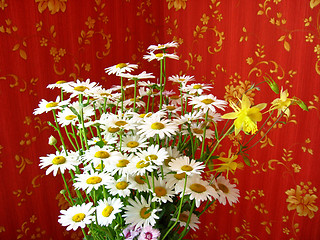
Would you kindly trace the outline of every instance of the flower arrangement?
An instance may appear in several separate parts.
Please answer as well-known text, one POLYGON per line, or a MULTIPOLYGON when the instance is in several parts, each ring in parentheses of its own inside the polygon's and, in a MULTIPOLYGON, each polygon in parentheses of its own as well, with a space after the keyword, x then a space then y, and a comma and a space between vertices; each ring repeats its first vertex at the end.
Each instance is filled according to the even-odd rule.
MULTIPOLYGON (((121 63, 105 69, 107 74, 114 74, 120 78, 121 85, 106 89, 91 80, 71 82, 58 82, 47 86, 52 89, 61 88, 61 95, 54 101, 41 100, 33 114, 53 112, 54 122, 47 122, 59 135, 60 142, 54 137, 49 137, 49 144, 56 148, 56 152, 40 158, 40 168, 46 168, 46 174, 61 175, 66 188, 61 191, 70 206, 66 210, 62 210, 58 222, 69 230, 81 229, 85 239, 183 239, 190 229, 197 230, 200 224, 199 217, 216 201, 224 205, 228 202, 231 205, 239 201, 239 189, 228 181, 229 172, 233 173, 242 165, 235 160, 241 155, 245 163, 251 165, 246 152, 257 144, 274 127, 270 125, 261 138, 258 135, 270 117, 277 113, 275 124, 285 115, 290 116, 289 106, 296 104, 307 111, 306 106, 299 98, 288 98, 288 91, 281 89, 280 96, 271 102, 271 107, 266 111, 267 103, 253 105, 245 94, 236 102, 230 102, 230 107, 235 111, 221 114, 227 108, 228 103, 207 92, 213 87, 208 84, 194 83, 194 76, 178 75, 167 77, 166 61, 170 59, 179 60, 178 56, 169 50, 179 47, 176 41, 161 45, 150 45, 148 54, 143 57, 148 61, 158 60, 160 67, 160 77, 154 82, 155 75, 144 72, 135 75, 130 73, 139 67, 135 64, 121 63), (217 156, 216 151, 226 137, 242 133, 252 136, 249 141, 240 143, 240 148, 233 152, 230 148, 228 157, 217 156), (173 91, 166 91, 169 81, 177 87, 178 94, 173 91), (127 94, 126 89, 133 89, 133 94, 127 94), (259 128, 257 122, 263 122, 259 128)), ((275 93, 279 94, 279 87, 269 76, 265 76, 263 82, 268 84, 275 93)), ((251 87, 257 89, 258 84, 251 87)))

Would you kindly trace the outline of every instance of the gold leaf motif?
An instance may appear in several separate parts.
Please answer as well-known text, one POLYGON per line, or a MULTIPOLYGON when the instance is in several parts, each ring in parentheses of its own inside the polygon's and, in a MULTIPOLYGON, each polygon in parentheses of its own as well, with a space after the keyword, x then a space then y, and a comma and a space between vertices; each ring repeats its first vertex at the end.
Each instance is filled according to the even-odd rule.
POLYGON ((25 61, 27 59, 27 55, 25 51, 26 50, 20 49, 19 53, 21 58, 23 58, 25 61))
POLYGON ((290 50, 290 46, 289 42, 285 41, 284 42, 284 46, 285 50, 289 52, 290 50))
POLYGON ((18 48, 19 50, 20 44, 18 43, 16 44, 15 44, 12 50, 12 51, 16 51, 18 48))
POLYGON ((320 4, 320 0, 310 0, 310 8, 312 9, 318 5, 320 4))

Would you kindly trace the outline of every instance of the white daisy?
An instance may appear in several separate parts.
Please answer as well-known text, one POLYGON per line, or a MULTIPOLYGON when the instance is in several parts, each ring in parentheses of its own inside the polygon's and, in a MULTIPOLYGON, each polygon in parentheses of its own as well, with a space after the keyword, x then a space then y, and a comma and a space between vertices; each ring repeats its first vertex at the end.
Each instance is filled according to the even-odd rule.
POLYGON ((153 226, 156 224, 156 220, 160 218, 156 215, 156 212, 160 211, 160 209, 154 209, 150 210, 151 204, 150 202, 146 200, 142 195, 140 201, 136 196, 134 200, 130 198, 128 199, 129 205, 128 205, 123 209, 125 209, 125 213, 123 215, 124 218, 127 225, 128 224, 135 225, 135 228, 143 227, 148 226, 153 226))
POLYGON ((152 145, 147 148, 147 149, 140 152, 136 154, 139 159, 140 160, 144 160, 151 163, 159 166, 163 164, 164 160, 168 157, 168 154, 165 148, 160 148, 160 146, 158 145, 152 145))
POLYGON ((237 189, 235 184, 231 184, 228 179, 227 180, 224 176, 220 175, 217 179, 214 179, 211 185, 214 187, 219 195, 219 197, 218 199, 221 204, 226 205, 226 201, 227 199, 231 207, 234 203, 238 202, 239 196, 240 198, 239 190, 237 189))
POLYGON ((90 139, 88 139, 88 145, 91 146, 96 145, 97 143, 102 141, 104 145, 108 145, 106 146, 110 147, 115 144, 117 143, 118 139, 116 136, 109 135, 105 134, 104 136, 102 133, 102 139, 101 139, 98 137, 94 137, 90 139))
POLYGON ((175 75, 171 76, 167 79, 170 81, 174 81, 173 82, 185 84, 190 81, 193 81, 194 80, 194 76, 190 76, 184 75, 181 76, 177 75, 173 76, 175 75))
POLYGON ((169 162, 170 162, 175 159, 182 156, 182 154, 178 151, 176 146, 172 147, 173 146, 166 148, 166 149, 168 153, 168 157, 164 160, 163 167, 163 172, 166 173, 170 172, 171 170, 169 166, 169 162))
POLYGON ((94 168, 103 162, 104 165, 109 166, 112 161, 116 161, 120 159, 122 157, 121 156, 120 152, 116 151, 112 151, 110 146, 106 145, 102 147, 96 145, 91 147, 87 150, 85 152, 81 157, 85 164, 86 163, 92 163, 94 168))
POLYGON ((187 85, 182 87, 181 90, 185 92, 188 92, 190 94, 196 94, 201 95, 204 91, 205 90, 209 90, 214 87, 210 86, 212 85, 206 84, 194 83, 192 84, 187 86, 187 85))
MULTIPOLYGON (((134 98, 129 98, 131 99, 128 99, 124 101, 123 100, 123 104, 125 108, 130 108, 128 107, 132 108, 134 104, 134 98)), ((139 108, 145 107, 146 103, 139 97, 138 96, 135 100, 136 107, 139 108)))
POLYGON ((131 80, 147 79, 151 78, 155 78, 156 77, 151 74, 153 73, 146 73, 144 70, 143 72, 137 75, 133 75, 129 73, 124 74, 120 74, 121 77, 127 78, 131 80))
POLYGON ((175 55, 177 54, 161 53, 156 53, 156 54, 152 52, 148 52, 150 53, 148 55, 144 55, 143 58, 144 59, 145 59, 149 62, 153 60, 157 60, 159 61, 164 59, 165 58, 169 58, 177 60, 179 60, 179 56, 175 55))
POLYGON ((145 137, 137 135, 133 136, 127 136, 122 139, 122 141, 121 150, 124 151, 131 153, 141 151, 143 147, 144 148, 148 147, 147 139, 145 137))
POLYGON ((173 123, 168 119, 161 119, 159 116, 155 115, 156 116, 149 117, 148 120, 143 123, 139 126, 136 128, 140 129, 137 134, 140 134, 148 138, 153 137, 157 135, 159 135, 160 139, 162 139, 166 137, 166 136, 170 138, 173 135, 178 131, 178 129, 177 125, 173 123))
POLYGON ((144 191, 148 191, 149 189, 145 175, 134 175, 130 174, 128 177, 131 184, 131 188, 139 191, 140 192, 144 191))
POLYGON ((94 88, 98 87, 97 86, 97 83, 93 82, 90 83, 90 79, 85 80, 87 81, 82 81, 78 80, 75 82, 68 82, 62 86, 63 90, 68 93, 71 93, 70 98, 72 98, 81 94, 86 95, 88 95, 88 92, 94 88))
POLYGON ((96 207, 97 217, 97 221, 99 225, 103 226, 107 226, 111 224, 116 217, 116 214, 121 212, 123 207, 123 205, 122 201, 118 198, 110 198, 110 197, 106 199, 102 199, 97 202, 98 206, 96 207))
POLYGON ((188 179, 185 191, 185 195, 191 195, 189 196, 190 200, 195 200, 195 204, 197 208, 200 207, 202 201, 204 201, 208 200, 212 201, 212 196, 215 200, 219 198, 219 196, 215 189, 211 186, 210 186, 209 182, 205 181, 198 177, 192 177, 188 179))
POLYGON ((169 167, 170 169, 178 174, 182 173, 186 173, 187 175, 191 175, 196 174, 200 175, 205 167, 203 163, 201 162, 197 162, 193 159, 191 159, 187 156, 182 156, 184 157, 180 157, 173 160, 169 163, 169 167))
POLYGON ((38 108, 35 109, 33 113, 35 115, 41 114, 45 112, 47 113, 48 112, 54 110, 61 110, 63 107, 64 106, 68 105, 70 100, 68 99, 69 100, 60 101, 60 96, 58 96, 55 101, 49 101, 49 102, 44 99, 42 99, 39 103, 38 108))
POLYGON ((149 190, 153 193, 153 197, 151 201, 161 202, 166 203, 167 201, 172 202, 173 202, 173 199, 171 199, 175 196, 175 192, 172 189, 172 188, 167 185, 165 179, 160 179, 154 179, 154 181, 152 185, 152 189, 149 190))
POLYGON ((216 112, 216 108, 218 108, 224 110, 224 108, 227 104, 227 102, 226 101, 217 99, 218 98, 211 94, 208 95, 196 96, 192 98, 190 102, 189 102, 192 106, 193 104, 195 108, 200 108, 205 112, 209 110, 209 109, 214 112, 216 112))
POLYGON ((79 120, 77 116, 69 108, 65 108, 64 110, 58 113, 57 120, 58 122, 61 126, 62 127, 70 125, 70 124, 75 125, 79 120))
POLYGON ((119 131, 120 130, 134 130, 136 125, 134 121, 130 119, 130 118, 129 114, 119 114, 105 113, 101 115, 99 122, 101 125, 100 127, 108 132, 114 133, 119 131))
POLYGON ((170 96, 169 97, 169 103, 176 106, 180 106, 181 104, 181 97, 183 96, 177 95, 172 95, 170 96))
MULTIPOLYGON (((199 227, 198 224, 200 224, 199 218, 193 213, 191 213, 191 215, 188 227, 189 227, 194 231, 195 231, 200 228, 199 227)), ((189 211, 185 211, 180 214, 178 222, 182 227, 185 227, 189 217, 190 213, 189 211)), ((172 218, 171 221, 176 221, 176 218, 172 218)))
POLYGON ((175 173, 168 173, 166 176, 167 184, 169 188, 175 188, 175 193, 177 194, 182 192, 184 188, 185 181, 186 175, 188 180, 188 174, 187 176, 185 172, 179 174, 175 173))
POLYGON ((88 193, 89 193, 94 189, 96 190, 101 186, 109 184, 110 181, 112 181, 112 177, 106 173, 101 172, 99 173, 93 171, 89 171, 80 174, 76 174, 74 179, 75 181, 73 185, 75 189, 79 189, 84 190, 88 193))
POLYGON ((117 173, 121 175, 126 175, 128 172, 128 165, 132 160, 135 156, 134 155, 122 154, 121 153, 121 157, 118 159, 120 160, 112 161, 110 164, 108 171, 109 172, 113 175, 117 174, 117 173))
POLYGON ((117 180, 113 179, 104 187, 109 190, 110 194, 113 196, 126 197, 130 195, 131 193, 131 183, 128 181, 126 176, 120 178, 117 180))
POLYGON ((176 124, 180 125, 186 123, 192 123, 193 121, 197 121, 205 118, 202 117, 202 112, 196 111, 191 112, 193 113, 189 112, 191 113, 186 113, 183 115, 182 115, 178 118, 173 120, 176 124))
POLYGON ((66 210, 62 210, 59 212, 63 215, 59 215, 59 217, 58 222, 63 226, 67 226, 67 231, 73 230, 74 231, 78 229, 78 227, 83 228, 84 228, 94 220, 94 216, 93 214, 95 210, 96 209, 92 207, 92 202, 88 203, 84 203, 81 205, 76 205, 71 207, 66 210))
POLYGON ((147 172, 151 172, 159 168, 158 167, 158 166, 152 164, 152 162, 136 157, 129 163, 127 167, 129 169, 127 170, 129 174, 134 174, 134 175, 138 174, 139 175, 143 175, 147 172))
MULTIPOLYGON (((201 141, 203 140, 204 130, 203 123, 192 123, 190 126, 190 128, 192 135, 201 141)), ((214 137, 214 131, 208 128, 207 127, 205 134, 205 138, 208 139, 213 139, 214 137)), ((182 130, 182 133, 188 136, 190 135, 189 130, 185 129, 186 130, 182 130)))
POLYGON ((175 114, 181 111, 181 107, 176 106, 178 105, 172 104, 163 104, 162 107, 162 109, 168 113, 173 114, 175 114))
POLYGON ((164 49, 175 47, 175 48, 178 47, 178 43, 174 41, 171 42, 163 44, 153 45, 150 45, 148 48, 148 50, 154 51, 159 50, 166 50, 164 49))
POLYGON ((53 84, 50 84, 46 87, 50 89, 61 88, 63 87, 63 84, 68 83, 66 81, 62 80, 58 81, 57 82, 53 84))
POLYGON ((64 150, 59 153, 58 151, 54 154, 48 154, 47 157, 40 157, 40 162, 39 166, 42 168, 48 167, 46 171, 46 175, 51 174, 49 173, 53 172, 53 176, 56 176, 58 171, 60 171, 63 175, 66 169, 67 170, 76 170, 75 166, 79 165, 80 162, 78 160, 78 154, 74 152, 68 152, 68 156, 64 150))
POLYGON ((105 67, 105 71, 108 75, 112 74, 116 74, 118 77, 121 73, 130 72, 134 69, 138 68, 138 65, 134 64, 126 63, 120 63, 113 66, 106 68, 105 67))

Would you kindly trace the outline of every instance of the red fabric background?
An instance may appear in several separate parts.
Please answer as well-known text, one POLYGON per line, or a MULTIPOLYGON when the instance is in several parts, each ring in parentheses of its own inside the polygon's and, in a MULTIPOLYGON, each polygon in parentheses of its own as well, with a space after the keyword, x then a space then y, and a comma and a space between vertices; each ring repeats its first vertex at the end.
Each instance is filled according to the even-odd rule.
MULTIPOLYGON (((150 44, 164 43, 174 40, 181 44, 176 53, 180 56, 180 61, 171 61, 167 70, 169 75, 178 74, 194 75, 197 81, 214 83, 212 93, 227 100, 237 95, 250 84, 262 81, 265 74, 269 74, 293 96, 301 98, 308 105, 309 113, 293 106, 291 118, 284 119, 287 124, 277 125, 268 138, 261 142, 250 152, 251 166, 237 171, 230 179, 237 184, 241 195, 240 202, 231 207, 216 204, 201 220, 200 231, 190 233, 191 239, 306 239, 315 240, 320 238, 319 222, 320 218, 319 211, 311 207, 311 203, 319 208, 319 199, 315 198, 314 202, 308 202, 304 196, 319 196, 319 131, 320 49, 319 0, 304 1, 296 0, 242 0, 228 1, 206 0, 201 1, 189 0, 113 0, 89 1, 47 0, 24 1, 0 0, 0 93, 1 101, 0 176, 1 180, 0 239, 81 239, 82 233, 65 231, 57 222, 59 211, 64 203, 59 193, 63 186, 59 177, 45 176, 45 171, 38 168, 39 158, 53 151, 47 144, 47 139, 53 133, 46 123, 52 116, 35 116, 31 113, 41 99, 54 100, 57 92, 46 89, 48 84, 61 80, 90 79, 106 86, 118 84, 118 80, 105 74, 103 68, 122 62, 138 63, 141 70, 156 71, 153 65, 141 59, 150 44), (296 209, 289 210, 286 192, 292 188, 297 195, 296 209)), ((273 100, 274 96, 268 88, 262 87, 261 93, 256 92, 255 103, 273 100)), ((222 155, 229 147, 219 150, 222 155)))

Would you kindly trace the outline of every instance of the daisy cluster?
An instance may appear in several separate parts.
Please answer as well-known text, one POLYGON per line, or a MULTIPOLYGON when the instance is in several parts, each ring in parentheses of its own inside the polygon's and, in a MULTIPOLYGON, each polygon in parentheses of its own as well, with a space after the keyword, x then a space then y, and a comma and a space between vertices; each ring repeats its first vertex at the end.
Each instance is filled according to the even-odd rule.
MULTIPOLYGON (((167 78, 164 65, 166 59, 179 60, 178 55, 167 51, 178 46, 175 42, 165 44, 150 46, 144 58, 149 61, 156 60, 160 62, 160 77, 156 79, 154 75, 144 71, 138 74, 132 74, 139 67, 135 64, 121 63, 105 69, 107 74, 114 74, 120 78, 122 84, 106 89, 98 83, 89 80, 70 82, 60 81, 47 87, 52 89, 57 88, 61 89, 61 95, 51 101, 41 100, 33 114, 52 112, 54 117, 54 123, 49 123, 59 134, 61 146, 57 146, 57 140, 51 136, 49 144, 56 148, 56 152, 40 158, 40 168, 46 168, 46 174, 62 175, 66 190, 62 192, 70 205, 68 209, 62 210, 58 221, 69 230, 81 228, 86 239, 88 234, 84 229, 89 228, 89 234, 95 239, 180 239, 190 231, 199 229, 199 218, 216 200, 224 205, 228 202, 231 206, 239 200, 239 190, 222 173, 229 170, 233 172, 237 167, 234 156, 230 153, 228 158, 220 158, 223 163, 218 164, 214 175, 204 173, 213 159, 220 159, 213 154, 223 138, 233 132, 236 127, 236 134, 241 130, 248 133, 256 131, 256 124, 260 117, 264 104, 251 109, 247 97, 240 100, 242 107, 232 104, 235 112, 221 115, 228 103, 210 93, 212 85, 196 82, 193 76, 181 75, 173 75, 167 78), (220 134, 217 129, 217 124, 224 119, 236 119, 235 124, 220 134), (167 91, 165 87, 170 80, 178 90, 167 91), (133 96, 125 93, 128 88, 133 88, 133 96), (67 173, 71 180, 69 186, 65 177, 67 173)), ((275 106, 284 106, 279 98, 275 106)), ((286 106, 290 104, 290 99, 285 98, 286 106)))

